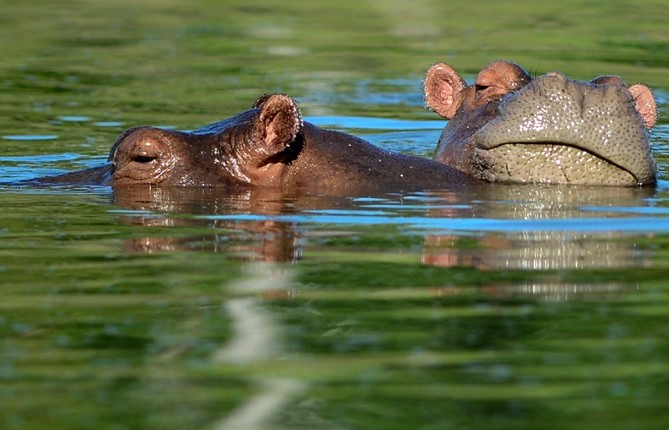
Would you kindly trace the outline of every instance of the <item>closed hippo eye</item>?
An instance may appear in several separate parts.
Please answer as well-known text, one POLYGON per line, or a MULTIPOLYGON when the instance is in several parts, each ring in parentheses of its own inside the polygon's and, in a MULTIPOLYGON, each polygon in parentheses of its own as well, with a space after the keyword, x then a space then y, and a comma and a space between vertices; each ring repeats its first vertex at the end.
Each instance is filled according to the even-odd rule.
POLYGON ((159 158, 156 156, 143 155, 139 154, 132 157, 132 161, 134 162, 141 163, 149 163, 158 159, 159 158))
POLYGON ((114 183, 156 183, 163 182, 169 176, 173 169, 174 158, 170 146, 171 141, 168 133, 160 129, 149 127, 142 127, 129 134, 126 134, 118 144, 113 156, 112 163, 114 167, 114 183))
POLYGON ((147 164, 159 160, 160 156, 161 146, 155 139, 147 139, 136 142, 135 143, 130 151, 129 157, 129 161, 134 163, 147 164))

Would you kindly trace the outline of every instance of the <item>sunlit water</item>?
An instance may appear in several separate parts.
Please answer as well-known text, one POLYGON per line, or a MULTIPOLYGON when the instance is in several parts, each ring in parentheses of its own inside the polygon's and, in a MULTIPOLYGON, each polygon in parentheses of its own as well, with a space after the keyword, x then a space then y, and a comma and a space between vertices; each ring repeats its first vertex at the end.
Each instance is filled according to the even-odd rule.
MULTIPOLYGON (((424 46, 441 26, 431 16, 447 17, 447 10, 403 12, 399 2, 371 2, 353 5, 365 28, 349 28, 352 4, 330 12, 333 24, 313 33, 307 26, 324 12, 309 2, 302 12, 256 2, 219 10, 148 1, 145 6, 81 8, 81 18, 47 8, 39 22, 46 33, 31 31, 31 7, 16 6, 5 11, 19 23, 3 22, 9 55, 0 63, 0 84, 4 95, 0 134, 0 386, 0 428, 130 428, 293 429, 664 428, 669 419, 666 391, 669 384, 669 201, 667 104, 669 85, 660 42, 618 40, 615 22, 574 22, 574 15, 536 9, 526 23, 542 23, 533 35, 546 46, 595 26, 608 37, 599 53, 613 59, 591 59, 588 38, 582 48, 525 54, 509 48, 509 39, 522 48, 524 36, 492 28, 499 41, 478 35, 476 26, 452 27, 462 46, 450 46, 456 61, 480 66, 512 51, 531 67, 564 67, 581 77, 606 73, 631 73, 655 87, 661 116, 652 138, 661 173, 658 187, 641 189, 496 185, 448 186, 423 191, 344 196, 295 194, 258 190, 232 192, 213 189, 110 188, 79 186, 34 188, 7 183, 101 164, 115 136, 127 127, 143 123, 189 130, 246 109, 262 91, 286 91, 298 99, 306 119, 320 126, 350 132, 391 150, 429 156, 444 124, 421 106, 420 79, 429 62, 441 61, 450 36, 424 46), (277 16, 306 26, 305 35, 283 26, 277 16), (395 23, 371 32, 367 29, 379 22, 395 23), (399 49, 379 50, 390 39, 399 49), (118 16, 108 28, 108 8, 118 16), (485 51, 472 50, 483 41, 490 43, 485 51)), ((665 28, 650 18, 644 21, 649 36, 665 28)), ((498 18, 496 9, 478 12, 498 18)))

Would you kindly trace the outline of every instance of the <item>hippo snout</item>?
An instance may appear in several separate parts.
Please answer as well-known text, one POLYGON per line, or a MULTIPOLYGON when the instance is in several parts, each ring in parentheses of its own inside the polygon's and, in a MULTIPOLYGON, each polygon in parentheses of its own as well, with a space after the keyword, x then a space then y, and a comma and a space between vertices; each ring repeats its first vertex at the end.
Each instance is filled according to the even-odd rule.
MULTIPOLYGON (((613 84, 596 84, 570 80, 561 72, 549 72, 518 91, 505 95, 499 106, 498 115, 475 133, 474 139, 477 152, 486 166, 497 163, 505 165, 500 170, 505 172, 514 171, 511 175, 516 176, 550 168, 558 170, 555 175, 562 175, 565 182, 587 183, 592 172, 588 169, 580 168, 578 173, 575 167, 595 163, 603 167, 602 174, 608 176, 614 172, 624 184, 642 184, 654 182, 656 169, 649 142, 649 134, 634 104, 632 94, 625 86, 613 84)), ((485 175, 500 174, 488 171, 485 175)), ((606 180, 602 177, 595 180, 606 180)))

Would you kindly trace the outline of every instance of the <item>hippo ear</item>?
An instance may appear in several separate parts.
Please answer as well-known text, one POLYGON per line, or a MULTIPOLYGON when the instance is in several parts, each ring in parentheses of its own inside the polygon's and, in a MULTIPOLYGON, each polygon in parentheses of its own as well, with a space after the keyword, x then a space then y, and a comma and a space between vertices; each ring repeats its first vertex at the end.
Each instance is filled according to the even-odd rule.
POLYGON ((428 70, 424 83, 424 95, 426 106, 441 116, 447 119, 451 119, 455 114, 461 103, 461 99, 459 95, 467 86, 464 80, 449 66, 443 63, 437 63, 428 70))
POLYGON ((259 108, 270 98, 274 95, 280 94, 278 93, 266 93, 264 94, 263 94, 259 97, 256 100, 252 105, 251 108, 259 108))
POLYGON ((302 127, 302 118, 298 106, 292 98, 284 94, 276 93, 277 94, 264 95, 253 105, 261 110, 255 124, 256 139, 259 146, 258 150, 267 158, 271 157, 285 150, 296 138, 302 127))
POLYGON ((646 128, 650 129, 656 125, 657 111, 656 104, 651 89, 643 84, 635 84, 629 87, 629 90, 633 98, 635 106, 637 110, 643 118, 646 128))

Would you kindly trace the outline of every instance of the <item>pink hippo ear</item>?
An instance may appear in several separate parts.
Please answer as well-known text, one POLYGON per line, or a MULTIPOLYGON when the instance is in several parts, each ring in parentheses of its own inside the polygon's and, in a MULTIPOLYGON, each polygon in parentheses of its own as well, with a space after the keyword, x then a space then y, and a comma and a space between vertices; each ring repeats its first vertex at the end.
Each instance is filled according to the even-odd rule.
POLYGON ((441 116, 447 119, 451 119, 455 114, 461 103, 461 99, 459 95, 467 86, 464 80, 449 66, 443 63, 437 63, 428 70, 424 83, 424 95, 426 106, 441 116))
POLYGON ((632 95, 636 109, 640 114, 644 121, 646 128, 650 129, 655 126, 657 117, 657 110, 655 101, 651 89, 643 84, 635 84, 629 87, 629 90, 632 95))
POLYGON ((266 94, 262 96, 252 106, 261 110, 254 126, 259 151, 268 158, 274 156, 288 148, 295 140, 302 128, 303 122, 298 106, 292 98, 284 94, 277 93, 275 94, 266 94))

